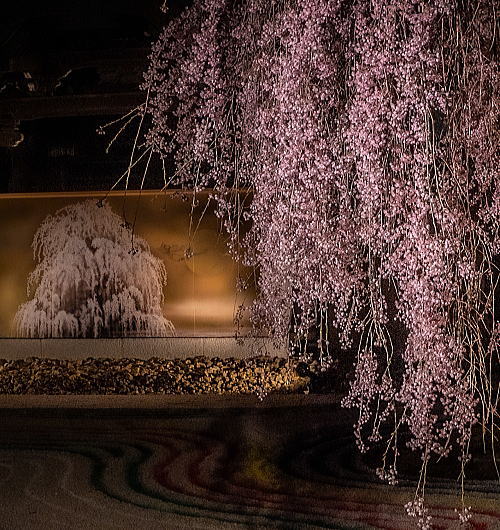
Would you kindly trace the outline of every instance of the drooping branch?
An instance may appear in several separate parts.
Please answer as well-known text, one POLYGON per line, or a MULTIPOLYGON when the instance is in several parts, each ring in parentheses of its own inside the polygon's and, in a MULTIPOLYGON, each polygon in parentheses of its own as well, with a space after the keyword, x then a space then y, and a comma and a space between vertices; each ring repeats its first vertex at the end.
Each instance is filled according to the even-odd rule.
MULTIPOLYGON (((264 1, 196 0, 191 9, 165 27, 152 52, 144 86, 149 92, 147 145, 165 159, 172 157, 176 164, 176 183, 190 188, 212 187, 232 243, 244 260, 258 269, 258 297, 252 307, 254 325, 278 337, 306 337, 310 328, 327 318, 343 346, 355 345, 358 351, 355 375, 344 403, 361 411, 355 430, 361 450, 381 437, 381 426, 392 420, 395 431, 405 424, 409 431, 411 448, 421 451, 425 466, 433 453, 444 457, 457 441, 466 460, 471 430, 481 407, 485 424, 493 431, 497 418, 498 325, 494 302, 498 279, 500 201, 498 140, 499 86, 494 3, 484 0, 459 1, 361 0, 264 1), (245 186, 252 190, 252 202, 245 214, 252 227, 243 239, 239 237, 242 213, 230 189, 245 186), (404 328, 403 336, 394 334, 394 320, 404 328)), ((424 528, 427 520, 419 497, 409 507, 424 528)), ((328 339, 320 335, 319 349, 328 348, 328 339)), ((381 472, 395 478, 395 466, 381 472)))

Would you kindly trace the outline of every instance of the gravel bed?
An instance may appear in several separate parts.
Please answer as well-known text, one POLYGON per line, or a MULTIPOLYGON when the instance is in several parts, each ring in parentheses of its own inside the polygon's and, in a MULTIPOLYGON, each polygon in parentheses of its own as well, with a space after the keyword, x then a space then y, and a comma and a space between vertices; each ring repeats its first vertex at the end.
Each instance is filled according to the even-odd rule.
POLYGON ((195 357, 175 360, 156 358, 146 360, 129 358, 121 359, 89 358, 82 360, 69 360, 30 358, 18 360, 0 360, 0 394, 140 394, 157 393, 161 394, 236 393, 264 395, 271 392, 308 392, 310 379, 297 368, 297 363, 278 358, 258 357, 247 359, 195 357))

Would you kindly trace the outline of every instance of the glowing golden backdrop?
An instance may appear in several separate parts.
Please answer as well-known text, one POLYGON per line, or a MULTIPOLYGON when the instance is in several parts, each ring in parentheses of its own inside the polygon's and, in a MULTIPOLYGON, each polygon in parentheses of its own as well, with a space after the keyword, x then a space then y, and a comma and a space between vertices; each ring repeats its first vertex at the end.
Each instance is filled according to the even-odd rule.
MULTIPOLYGON (((173 192, 145 191, 140 197, 136 226, 136 233, 147 240, 153 253, 165 263, 169 279, 165 291, 164 315, 175 325, 177 336, 233 335, 235 331, 233 320, 235 312, 245 296, 247 301, 255 294, 252 289, 246 291, 244 295, 235 291, 238 275, 247 277, 250 271, 238 264, 229 256, 224 236, 219 228, 219 223, 210 206, 198 222, 208 199, 208 193, 197 194, 197 205, 193 208, 192 194, 173 192)), ((35 232, 46 216, 69 204, 91 198, 99 199, 105 196, 105 192, 73 193, 8 194, 0 195, 0 337, 14 336, 13 319, 19 305, 27 299, 27 277, 34 267, 31 243, 35 232)), ((109 193, 108 201, 115 212, 121 214, 124 206, 127 220, 133 220, 139 199, 139 193, 128 191, 125 199, 123 192, 109 193)))

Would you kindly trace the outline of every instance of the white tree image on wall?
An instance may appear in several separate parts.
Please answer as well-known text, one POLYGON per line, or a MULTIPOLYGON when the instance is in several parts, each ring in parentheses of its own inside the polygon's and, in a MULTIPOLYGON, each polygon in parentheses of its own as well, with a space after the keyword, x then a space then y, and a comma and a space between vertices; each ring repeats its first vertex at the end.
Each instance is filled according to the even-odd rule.
POLYGON ((121 217, 114 213, 107 202, 89 200, 67 206, 46 217, 36 232, 32 244, 34 259, 37 264, 33 272, 29 275, 27 292, 32 298, 18 308, 14 321, 18 336, 43 338, 48 337, 73 337, 88 338, 126 336, 168 336, 175 332, 171 322, 164 317, 161 306, 164 298, 163 291, 167 278, 166 270, 162 261, 151 253, 148 243, 140 237, 134 235, 121 217))

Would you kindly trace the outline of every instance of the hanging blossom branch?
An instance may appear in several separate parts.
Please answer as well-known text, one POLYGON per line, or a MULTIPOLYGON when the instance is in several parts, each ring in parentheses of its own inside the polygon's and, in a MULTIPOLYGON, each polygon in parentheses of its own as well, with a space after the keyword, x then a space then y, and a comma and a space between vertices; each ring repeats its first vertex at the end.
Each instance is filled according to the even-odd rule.
MULTIPOLYGON (((334 329, 343 348, 357 347, 354 376, 343 404, 360 410, 355 432, 361 451, 383 437, 383 426, 393 424, 379 475, 395 483, 400 428, 407 430, 409 446, 423 455, 422 478, 415 499, 406 507, 423 529, 430 524, 423 499, 426 465, 433 454, 444 458, 456 444, 461 449, 462 479, 473 425, 481 417, 484 431, 493 435, 498 426, 498 340, 500 329, 493 310, 498 277, 500 191, 498 184, 498 80, 494 6, 491 1, 412 0, 274 0, 195 0, 192 7, 166 26, 152 50, 143 88, 148 91, 146 147, 177 166, 171 183, 196 190, 211 188, 235 254, 258 270, 258 296, 251 309, 255 326, 279 339, 306 338, 311 327, 320 325, 319 353, 328 350, 329 338, 320 331, 334 329), (235 190, 247 187, 253 192, 248 209, 235 190), (251 228, 242 235, 242 221, 251 221, 251 228), (403 342, 395 324, 403 330, 403 342)), ((462 505, 461 520, 469 518, 468 507, 462 505)))

